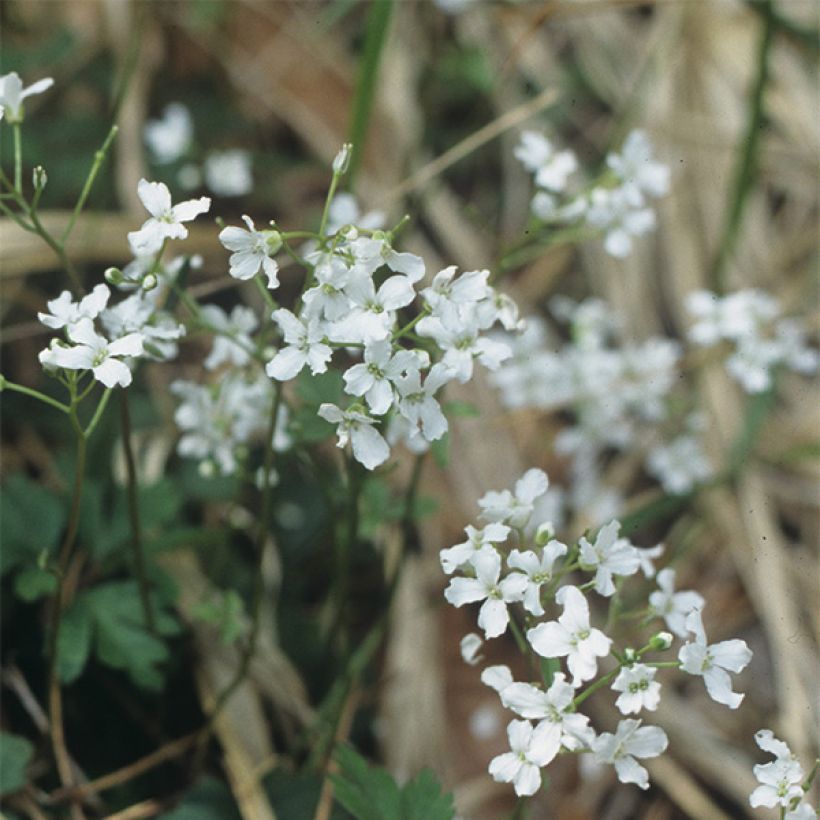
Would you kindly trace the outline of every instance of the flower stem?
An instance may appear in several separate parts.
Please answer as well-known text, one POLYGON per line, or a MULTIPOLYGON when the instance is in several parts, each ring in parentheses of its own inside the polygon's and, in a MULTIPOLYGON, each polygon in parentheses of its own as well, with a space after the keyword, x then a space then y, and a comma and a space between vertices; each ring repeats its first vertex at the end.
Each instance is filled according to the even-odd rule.
POLYGON ((14 151, 14 186, 16 191, 22 195, 22 158, 21 131, 19 122, 13 122, 13 129, 14 151))
POLYGON ((103 162, 118 131, 118 127, 115 123, 111 128, 101 148, 96 151, 93 163, 71 216, 59 240, 60 245, 64 247, 86 202, 97 175, 103 162))
POLYGON ((589 697, 608 683, 617 675, 620 670, 621 666, 619 666, 614 669, 592 684, 578 696, 573 700, 573 704, 576 708, 589 697))
POLYGON ((2 381, 2 389, 6 389, 26 395, 36 399, 57 409, 66 414, 70 413, 70 408, 57 400, 50 397, 34 389, 9 381, 1 377, 2 381))
POLYGON ((127 499, 135 573, 137 578, 139 591, 145 622, 149 632, 156 637, 156 624, 150 597, 150 590, 146 574, 138 496, 138 485, 135 461, 131 439, 131 417, 127 390, 120 393, 120 407, 121 435, 127 475, 127 499))
POLYGON ((101 399, 89 424, 85 430, 84 433, 85 438, 90 437, 101 419, 110 398, 112 388, 106 388, 106 389, 101 399))

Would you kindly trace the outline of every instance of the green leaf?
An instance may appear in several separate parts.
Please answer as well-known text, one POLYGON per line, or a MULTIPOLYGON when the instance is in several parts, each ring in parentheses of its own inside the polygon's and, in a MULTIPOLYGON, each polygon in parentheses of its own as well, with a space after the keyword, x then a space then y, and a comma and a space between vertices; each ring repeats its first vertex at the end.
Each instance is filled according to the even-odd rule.
POLYGON ((84 595, 80 595, 63 614, 60 624, 57 646, 60 679, 65 684, 71 683, 79 677, 86 665, 91 649, 93 633, 93 620, 91 612, 86 604, 84 595))
POLYGON ((14 474, 4 483, 0 495, 0 576, 21 563, 36 563, 39 555, 44 551, 56 551, 56 546, 65 521, 65 509, 62 501, 42 487, 22 474, 14 474))
POLYGON ((358 820, 452 820, 455 814, 451 795, 442 793, 441 788, 432 772, 426 769, 401 789, 385 769, 369 766, 365 759, 350 747, 342 745, 336 749, 336 759, 340 767, 340 773, 332 776, 337 801, 358 820))
POLYGON ((406 784, 402 792, 402 820, 452 820, 455 814, 452 795, 448 793, 442 793, 441 787, 431 769, 423 769, 415 779, 406 784))
MULTIPOLYGON (((81 594, 63 616, 58 642, 61 678, 66 682, 75 680, 86 664, 91 646, 100 662, 125 672, 137 686, 151 690, 161 689, 163 681, 160 665, 170 656, 165 642, 148 631, 145 624, 137 582, 129 580, 106 583, 81 594)), ((157 632, 161 635, 174 635, 181 629, 176 619, 163 609, 154 595, 153 600, 157 632)))
POLYGON ((337 370, 329 370, 322 374, 313 375, 304 369, 297 378, 296 390, 301 399, 306 403, 317 407, 324 402, 339 404, 343 395, 343 377, 337 370))
POLYGON ((401 817, 401 793, 399 787, 385 770, 369 766, 366 760, 349 746, 341 745, 336 749, 336 759, 340 766, 340 774, 332 776, 336 798, 357 820, 389 820, 401 817))
POLYGON ((24 786, 27 782, 26 769, 33 756, 34 746, 24 738, 0 730, 0 796, 15 792, 24 786))
POLYGON ((52 593, 56 589, 57 580, 54 574, 38 567, 30 567, 19 572, 14 579, 14 585, 15 593, 18 597, 27 602, 32 602, 52 593))
POLYGON ((240 820, 240 815, 229 790, 222 782, 212 777, 204 777, 189 790, 183 800, 175 809, 159 816, 164 820, 240 820))

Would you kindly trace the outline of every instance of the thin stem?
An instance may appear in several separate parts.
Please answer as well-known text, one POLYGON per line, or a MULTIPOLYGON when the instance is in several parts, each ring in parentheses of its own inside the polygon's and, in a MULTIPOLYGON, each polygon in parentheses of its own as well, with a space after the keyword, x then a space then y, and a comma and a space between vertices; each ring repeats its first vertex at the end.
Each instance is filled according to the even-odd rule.
POLYGON ((387 39, 389 25, 393 9, 393 0, 373 0, 368 13, 363 51, 354 99, 349 141, 353 144, 349 167, 349 178, 351 185, 359 168, 365 146, 371 111, 374 99, 381 55, 387 39))
POLYGON ((726 267, 736 245, 747 200, 756 178, 760 139, 764 123, 764 110, 765 92, 769 78, 769 61, 775 26, 772 0, 763 0, 758 4, 763 20, 763 26, 757 59, 758 73, 750 96, 748 122, 735 172, 735 178, 721 244, 711 272, 712 288, 719 294, 725 290, 725 277, 726 267))
POLYGON ((14 153, 14 184, 15 190, 22 195, 22 158, 21 131, 19 122, 14 122, 13 127, 14 153))
POLYGON ((621 666, 619 666, 614 669, 592 684, 583 692, 573 700, 573 704, 576 708, 589 697, 608 683, 617 675, 621 668, 621 666))
POLYGON ((271 312, 277 309, 277 304, 259 275, 254 277, 254 282, 268 308, 271 312))
MULTIPOLYGON (((334 171, 331 182, 325 202, 319 229, 319 234, 322 238, 324 236, 329 215, 329 208, 335 194, 341 174, 334 171)), ((283 243, 285 246, 287 251, 287 243, 283 243)))
POLYGON ((6 389, 32 397, 67 414, 71 412, 68 406, 34 389, 9 381, 2 377, 0 378, 2 385, 2 389, 6 389))
POLYGON ((60 244, 64 247, 75 225, 77 219, 84 207, 101 166, 105 159, 112 143, 118 131, 118 127, 115 123, 111 128, 101 148, 96 151, 93 163, 71 216, 59 240, 60 244))
POLYGON ((89 424, 85 430, 83 435, 87 438, 90 437, 101 419, 110 397, 113 388, 106 388, 104 393, 89 424))
POLYGON ((272 445, 282 397, 281 383, 275 382, 271 408, 271 412, 265 439, 265 452, 262 482, 262 494, 256 541, 259 565, 255 574, 253 595, 250 613, 251 621, 250 633, 242 652, 236 674, 218 696, 203 728, 198 750, 193 765, 194 771, 198 771, 202 764, 207 741, 217 717, 245 678, 255 653, 259 634, 264 588, 263 564, 268 540, 268 523, 271 499, 271 491, 270 474, 274 466, 275 452, 272 445))
POLYGON ((132 537, 131 541, 134 559, 134 565, 145 622, 151 634, 156 635, 156 623, 150 597, 150 590, 146 574, 138 496, 138 485, 135 461, 131 439, 131 417, 127 390, 122 390, 120 398, 121 435, 127 475, 127 503, 132 537))
POLYGON ((511 617, 509 624, 517 645, 522 654, 527 655, 529 654, 529 648, 521 629, 514 617, 511 617))
POLYGON ((79 426, 74 408, 72 408, 72 421, 78 433, 77 440, 75 477, 67 531, 58 555, 57 585, 51 608, 50 625, 48 684, 49 727, 52 748, 60 780, 63 787, 73 787, 73 774, 64 734, 61 690, 59 676, 59 659, 58 655, 59 637, 63 603, 64 582, 79 526, 80 508, 85 471, 87 439, 79 426))

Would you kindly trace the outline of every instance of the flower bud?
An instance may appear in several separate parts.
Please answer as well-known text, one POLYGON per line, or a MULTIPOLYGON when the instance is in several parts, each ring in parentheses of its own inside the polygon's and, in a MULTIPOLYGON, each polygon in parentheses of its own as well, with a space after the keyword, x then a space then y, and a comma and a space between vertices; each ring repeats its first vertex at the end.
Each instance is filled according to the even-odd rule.
POLYGON ((539 525, 536 531, 535 538, 535 542, 537 546, 542 547, 546 546, 547 543, 555 537, 555 530, 551 521, 546 521, 539 525))
POLYGON ((143 290, 147 292, 157 288, 158 280, 155 274, 148 274, 142 279, 141 286, 143 290))
POLYGON ((346 142, 334 159, 332 165, 333 173, 338 176, 344 174, 348 169, 352 151, 352 144, 346 142))
POLYGON ((664 631, 657 633, 650 639, 649 644, 652 649, 658 651, 668 650, 672 645, 674 639, 671 633, 664 631))
POLYGON ((634 663, 638 658, 638 654, 634 648, 628 647, 624 650, 624 659, 626 663, 630 665, 634 663))
POLYGON ((200 462, 198 469, 199 474, 204 478, 212 478, 216 473, 216 467, 213 461, 209 459, 207 459, 200 462))
POLYGON ((32 174, 32 183, 35 190, 42 190, 46 186, 48 179, 45 169, 40 164, 34 167, 32 174))
POLYGON ((268 253, 272 255, 276 253, 281 249, 283 242, 281 235, 279 231, 274 230, 272 231, 267 231, 263 232, 266 242, 268 253))
POLYGON ((104 273, 104 277, 107 283, 113 286, 117 286, 123 283, 125 279, 123 272, 118 267, 108 267, 104 273))

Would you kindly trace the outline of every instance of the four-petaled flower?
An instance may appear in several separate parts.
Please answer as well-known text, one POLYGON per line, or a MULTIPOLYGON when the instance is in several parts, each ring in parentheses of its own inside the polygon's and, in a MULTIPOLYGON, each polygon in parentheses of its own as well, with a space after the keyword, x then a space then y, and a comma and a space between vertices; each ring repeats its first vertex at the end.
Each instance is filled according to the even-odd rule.
POLYGON ((700 610, 695 609, 690 612, 686 619, 686 629, 695 634, 695 642, 689 641, 680 649, 678 657, 683 670, 690 674, 703 677, 707 691, 712 699, 733 709, 737 708, 744 698, 743 694, 734 693, 731 688, 731 681, 728 671, 739 673, 744 669, 751 659, 752 653, 744 641, 737 639, 724 641, 711 645, 707 643, 700 610))
POLYGON ((542 741, 551 731, 550 725, 542 724, 534 729, 530 721, 514 720, 508 725, 508 735, 511 751, 495 757, 489 765, 489 774, 498 782, 513 783, 516 794, 522 796, 535 794, 541 784, 540 768, 551 760, 549 747, 542 741))
POLYGON ((279 287, 278 275, 278 264, 272 257, 282 245, 281 235, 276 231, 257 231, 249 215, 242 216, 248 229, 231 226, 224 228, 219 235, 219 239, 223 246, 232 252, 229 261, 229 275, 240 280, 248 280, 256 275, 261 267, 267 277, 269 290, 279 287))
POLYGON ((188 230, 182 223, 190 221, 210 209, 211 199, 207 197, 185 201, 173 206, 169 190, 163 182, 149 182, 142 178, 138 185, 138 196, 151 216, 138 231, 129 232, 128 239, 135 255, 151 254, 158 251, 165 239, 182 239, 188 236, 188 230))
POLYGON ((592 742, 592 748, 596 761, 614 765, 619 780, 624 783, 633 783, 643 789, 648 789, 648 771, 638 763, 637 759, 655 757, 663 753, 668 744, 668 739, 662 728, 651 726, 641 727, 641 720, 626 719, 620 721, 615 734, 603 733, 592 742))

